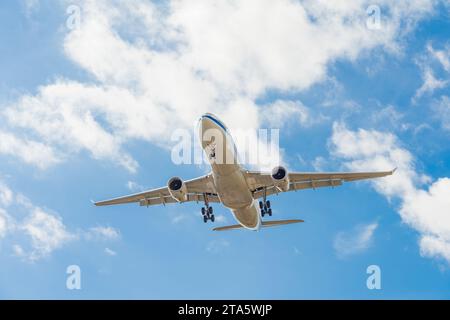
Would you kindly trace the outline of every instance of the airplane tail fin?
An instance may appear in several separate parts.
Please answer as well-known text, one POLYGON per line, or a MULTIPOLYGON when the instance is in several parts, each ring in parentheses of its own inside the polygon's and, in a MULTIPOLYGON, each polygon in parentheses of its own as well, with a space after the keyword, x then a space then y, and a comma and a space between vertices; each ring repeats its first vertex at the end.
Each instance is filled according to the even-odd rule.
MULTIPOLYGON (((263 221, 262 224, 262 228, 278 226, 283 225, 298 223, 304 222, 304 220, 301 220, 296 219, 292 220, 283 220, 267 221, 263 221)), ((238 229, 245 228, 241 225, 233 225, 229 226, 219 227, 212 229, 215 231, 225 231, 238 229)))

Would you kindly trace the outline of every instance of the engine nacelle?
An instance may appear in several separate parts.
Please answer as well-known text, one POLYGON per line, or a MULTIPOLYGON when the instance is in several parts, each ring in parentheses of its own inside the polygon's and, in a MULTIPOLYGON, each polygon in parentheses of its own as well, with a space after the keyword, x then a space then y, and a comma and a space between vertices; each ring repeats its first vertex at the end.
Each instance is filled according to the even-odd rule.
POLYGON ((183 181, 179 178, 177 177, 173 177, 175 178, 171 178, 168 182, 168 188, 171 195, 176 201, 181 202, 187 201, 187 188, 183 181))
POLYGON ((288 174, 287 170, 283 167, 281 166, 277 166, 279 167, 275 167, 272 171, 272 175, 271 175, 276 187, 283 191, 288 191, 289 189, 289 183, 290 183, 288 174))

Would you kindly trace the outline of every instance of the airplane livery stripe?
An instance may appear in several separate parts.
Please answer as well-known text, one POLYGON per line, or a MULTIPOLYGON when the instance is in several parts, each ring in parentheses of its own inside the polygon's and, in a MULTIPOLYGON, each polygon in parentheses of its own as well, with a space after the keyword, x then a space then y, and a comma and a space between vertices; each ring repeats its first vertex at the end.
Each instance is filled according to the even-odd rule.
POLYGON ((223 124, 221 122, 209 115, 205 115, 202 117, 210 119, 212 121, 222 128, 226 133, 227 131, 227 130, 223 124))

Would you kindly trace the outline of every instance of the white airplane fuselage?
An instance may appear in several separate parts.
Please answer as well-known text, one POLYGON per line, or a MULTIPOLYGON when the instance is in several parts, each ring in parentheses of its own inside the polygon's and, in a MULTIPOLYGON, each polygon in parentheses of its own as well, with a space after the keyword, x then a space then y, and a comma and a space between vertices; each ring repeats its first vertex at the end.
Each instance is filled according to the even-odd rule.
POLYGON ((261 217, 259 211, 258 201, 254 199, 246 180, 243 168, 239 163, 235 145, 233 140, 225 125, 212 114, 204 114, 199 121, 199 136, 201 145, 207 156, 210 162, 215 189, 220 200, 223 205, 231 210, 236 220, 244 227, 251 230, 258 230, 261 226, 261 217))

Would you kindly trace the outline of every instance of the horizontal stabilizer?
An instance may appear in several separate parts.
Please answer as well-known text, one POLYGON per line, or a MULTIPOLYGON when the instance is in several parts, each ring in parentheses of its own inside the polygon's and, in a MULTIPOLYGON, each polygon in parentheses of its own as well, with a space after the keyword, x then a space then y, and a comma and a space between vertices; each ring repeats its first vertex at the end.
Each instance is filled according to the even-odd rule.
MULTIPOLYGON (((298 223, 304 222, 304 220, 301 220, 295 219, 293 220, 282 220, 268 221, 264 221, 262 222, 262 226, 263 228, 268 227, 272 227, 276 226, 283 225, 298 223)), ((223 231, 239 229, 244 228, 242 225, 233 225, 229 226, 219 227, 212 229, 215 231, 223 231)))

